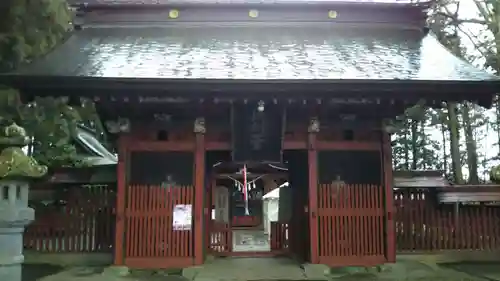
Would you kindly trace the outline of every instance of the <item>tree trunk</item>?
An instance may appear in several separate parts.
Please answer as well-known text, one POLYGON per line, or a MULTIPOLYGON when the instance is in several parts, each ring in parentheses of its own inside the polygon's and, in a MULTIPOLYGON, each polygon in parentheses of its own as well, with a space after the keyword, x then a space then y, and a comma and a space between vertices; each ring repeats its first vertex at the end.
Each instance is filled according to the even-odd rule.
POLYGON ((410 158, 409 154, 410 148, 409 141, 408 120, 405 121, 404 130, 404 158, 405 156, 404 162, 405 160, 404 164, 405 170, 409 170, 410 164, 410 158))
POLYGON ((441 115, 440 118, 442 122, 441 125, 442 142, 443 148, 442 150, 443 154, 443 168, 442 168, 445 173, 448 171, 448 167, 447 162, 448 164, 447 156, 446 137, 446 127, 447 119, 443 111, 439 113, 441 115))
POLYGON ((421 149, 420 158, 421 156, 422 162, 421 169, 426 170, 427 168, 427 164, 432 162, 432 160, 428 159, 429 157, 428 152, 426 148, 427 143, 425 131, 425 117, 423 120, 419 122, 420 128, 420 133, 419 131, 420 137, 421 137, 419 146, 421 149))
POLYGON ((478 169, 478 164, 477 147, 471 122, 470 113, 470 109, 469 105, 466 101, 462 107, 462 113, 464 134, 466 143, 467 161, 468 168, 469 174, 469 183, 474 184, 479 184, 478 169))
POLYGON ((418 121, 414 120, 411 120, 411 142, 412 158, 411 169, 413 170, 417 170, 418 164, 418 158, 420 157, 418 154, 419 147, 418 144, 418 137, 417 139, 418 131, 418 121))
POLYGON ((454 178, 455 183, 460 184, 464 184, 463 176, 461 168, 459 141, 459 127, 457 113, 457 107, 455 102, 447 102, 448 112, 448 128, 450 132, 450 153, 452 165, 452 171, 454 178))
POLYGON ((496 102, 495 106, 496 110, 496 129, 495 127, 497 134, 497 144, 499 148, 499 154, 500 152, 500 96, 496 96, 496 102))

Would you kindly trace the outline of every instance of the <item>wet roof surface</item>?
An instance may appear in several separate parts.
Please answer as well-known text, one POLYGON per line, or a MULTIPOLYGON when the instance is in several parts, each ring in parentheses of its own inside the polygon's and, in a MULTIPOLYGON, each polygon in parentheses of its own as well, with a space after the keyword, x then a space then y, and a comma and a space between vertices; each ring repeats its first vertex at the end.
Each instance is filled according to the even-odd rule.
POLYGON ((474 67, 452 55, 431 35, 424 36, 420 30, 398 30, 379 28, 333 28, 329 26, 305 28, 289 27, 215 27, 109 28, 91 28, 78 31, 64 44, 46 57, 18 71, 19 74, 34 75, 77 76, 123 78, 177 78, 200 79, 362 79, 441 80, 470 81, 493 80, 498 78, 474 67))

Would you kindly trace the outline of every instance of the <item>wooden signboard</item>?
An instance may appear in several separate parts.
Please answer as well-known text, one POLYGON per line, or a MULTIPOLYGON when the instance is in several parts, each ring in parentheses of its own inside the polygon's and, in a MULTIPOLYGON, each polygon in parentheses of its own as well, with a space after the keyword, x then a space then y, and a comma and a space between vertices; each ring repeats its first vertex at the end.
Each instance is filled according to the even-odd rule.
POLYGON ((282 161, 282 152, 284 125, 284 109, 280 106, 273 104, 263 106, 256 103, 248 103, 246 104, 234 104, 232 112, 232 129, 233 151, 233 161, 238 162, 274 162, 278 163, 282 161))

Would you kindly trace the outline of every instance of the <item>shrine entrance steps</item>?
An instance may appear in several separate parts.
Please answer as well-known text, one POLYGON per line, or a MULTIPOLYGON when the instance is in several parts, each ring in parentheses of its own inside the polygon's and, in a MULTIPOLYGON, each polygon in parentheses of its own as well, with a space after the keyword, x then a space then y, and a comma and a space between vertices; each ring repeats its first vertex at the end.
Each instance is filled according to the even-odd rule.
POLYGON ((272 258, 247 258, 233 257, 231 258, 221 258, 208 262, 201 266, 197 272, 193 277, 193 281, 212 281, 235 280, 305 280, 309 279, 302 268, 301 264, 289 258, 280 257, 272 258))

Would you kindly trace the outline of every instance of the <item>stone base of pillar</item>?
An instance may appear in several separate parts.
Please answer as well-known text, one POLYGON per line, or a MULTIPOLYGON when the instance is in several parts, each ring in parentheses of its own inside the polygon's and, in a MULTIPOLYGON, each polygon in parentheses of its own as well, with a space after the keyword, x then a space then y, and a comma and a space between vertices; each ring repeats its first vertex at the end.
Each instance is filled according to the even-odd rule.
POLYGON ((34 220, 34 210, 26 206, 2 204, 6 202, 0 202, 0 280, 18 281, 22 281, 22 265, 24 260, 23 251, 23 236, 25 226, 34 220))
POLYGON ((14 281, 22 280, 22 265, 24 261, 24 257, 25 256, 22 255, 14 257, 9 256, 9 257, 0 256, 0 280, 16 280, 14 281))

